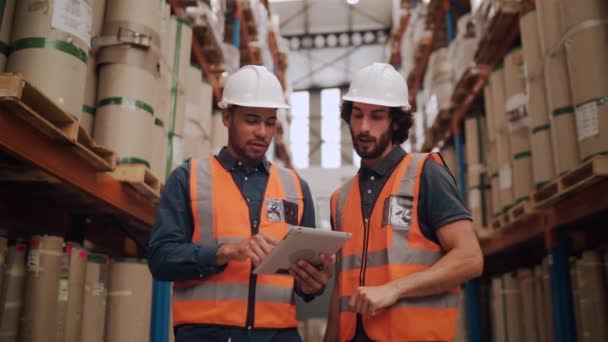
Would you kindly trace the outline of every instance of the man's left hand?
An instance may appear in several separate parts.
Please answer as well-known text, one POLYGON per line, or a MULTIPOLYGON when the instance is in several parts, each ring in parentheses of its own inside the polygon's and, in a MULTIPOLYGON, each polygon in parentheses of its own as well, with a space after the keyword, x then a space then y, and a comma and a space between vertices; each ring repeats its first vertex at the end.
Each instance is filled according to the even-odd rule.
POLYGON ((321 264, 320 268, 314 266, 305 260, 301 260, 290 266, 290 273, 294 276, 296 284, 303 294, 314 294, 318 292, 327 285, 328 282, 332 275, 332 266, 335 260, 335 255, 330 256, 322 254, 320 256, 321 264))
POLYGON ((349 305, 353 310, 354 312, 370 316, 374 315, 381 309, 391 306, 397 301, 398 297, 396 292, 392 287, 388 285, 380 286, 359 287, 350 298, 349 305))

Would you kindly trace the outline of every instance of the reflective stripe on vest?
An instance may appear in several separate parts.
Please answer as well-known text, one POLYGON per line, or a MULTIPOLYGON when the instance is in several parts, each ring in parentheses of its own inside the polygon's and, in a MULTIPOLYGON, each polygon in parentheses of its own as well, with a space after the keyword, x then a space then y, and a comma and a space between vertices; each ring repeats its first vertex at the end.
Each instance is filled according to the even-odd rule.
MULTIPOLYGON (((421 298, 401 298, 390 308, 436 308, 457 307, 459 303, 459 293, 449 292, 433 296, 421 298)), ((339 299, 340 310, 344 312, 351 312, 352 310, 349 305, 350 297, 344 296, 339 299)))
MULTIPOLYGON (((252 266, 248 259, 243 261, 230 261, 222 272, 196 280, 174 283, 173 296, 174 325, 185 324, 215 324, 242 327, 246 326, 247 310, 254 310, 253 328, 289 328, 297 326, 293 288, 293 277, 286 275, 258 275, 254 295, 255 300, 253 308, 249 308, 249 283, 252 266)), ((222 167, 218 160, 214 158, 191 160, 190 196, 194 222, 192 241, 199 244, 230 243, 238 242, 251 236, 248 206, 229 172, 222 167)), ((256 223, 260 231, 279 239, 283 237, 290 226, 285 222, 283 213, 271 217, 269 209, 285 200, 298 205, 297 221, 301 221, 303 210, 303 201, 300 184, 295 172, 271 165, 266 191, 262 205, 259 222, 256 223)))
MULTIPOLYGON (((339 297, 341 342, 354 338, 356 317, 348 304, 351 294, 359 287, 362 265, 365 270, 363 278, 365 286, 382 285, 409 274, 427 269, 439 261, 444 254, 440 246, 424 237, 418 223, 417 212, 421 172, 425 161, 431 159, 443 164, 440 156, 432 154, 408 154, 390 176, 377 200, 371 216, 367 242, 368 246, 373 245, 374 249, 369 248, 366 255, 355 246, 361 246, 362 242, 348 241, 338 255, 339 285, 340 293, 339 297), (390 196, 401 196, 412 200, 410 227, 393 226, 388 222, 380 222, 384 215, 385 201, 390 196)), ((430 340, 437 341, 450 340, 453 336, 456 316, 459 299, 457 291, 420 298, 401 298, 392 306, 374 317, 363 316, 363 326, 368 336, 374 340, 381 341, 401 340, 406 341, 430 340)), ((360 239, 366 233, 362 223, 357 221, 363 218, 360 205, 361 199, 358 183, 360 179, 356 175, 336 192, 332 198, 332 207, 335 230, 354 232, 360 229, 364 232, 357 233, 360 239)))

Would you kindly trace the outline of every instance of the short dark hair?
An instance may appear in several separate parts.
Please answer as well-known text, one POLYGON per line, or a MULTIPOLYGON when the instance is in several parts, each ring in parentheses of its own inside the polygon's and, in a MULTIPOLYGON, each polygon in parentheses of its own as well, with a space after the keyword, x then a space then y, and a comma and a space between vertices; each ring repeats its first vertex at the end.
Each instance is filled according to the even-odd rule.
MULTIPOLYGON (((409 131, 413 124, 413 117, 412 112, 401 107, 388 107, 392 122, 397 124, 398 128, 393 132, 392 143, 395 145, 400 145, 408 139, 409 131)), ((350 124, 350 120, 353 106, 353 101, 343 101, 341 108, 341 117, 346 123, 350 124)))

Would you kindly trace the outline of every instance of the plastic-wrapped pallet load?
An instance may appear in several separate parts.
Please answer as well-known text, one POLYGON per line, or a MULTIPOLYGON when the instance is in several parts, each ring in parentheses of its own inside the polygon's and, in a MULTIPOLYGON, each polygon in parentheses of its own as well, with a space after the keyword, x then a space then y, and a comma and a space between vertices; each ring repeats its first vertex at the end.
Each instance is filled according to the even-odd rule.
POLYGON ((211 147, 211 153, 216 154, 220 151, 222 147, 226 145, 228 141, 228 129, 224 125, 222 119, 222 112, 218 111, 214 111, 212 114, 212 121, 211 142, 212 140, 211 147))
POLYGON ((465 14, 458 19, 457 28, 457 36, 450 46, 449 59, 453 65, 452 72, 453 78, 456 84, 460 80, 467 68, 475 65, 474 60, 474 56, 476 52, 480 37, 480 28, 474 17, 470 14, 465 14))
POLYGON ((450 145, 451 146, 445 146, 441 149, 440 153, 446 165, 454 177, 457 183, 459 182, 458 167, 456 152, 454 146, 450 145))
POLYGON ((521 303, 521 290, 517 278, 511 273, 503 275, 504 283, 505 299, 506 309, 507 333, 509 341, 524 341, 523 328, 523 315, 522 317, 523 309, 521 303))
POLYGON ((83 310, 81 336, 81 341, 94 342, 103 342, 105 329, 106 315, 107 290, 109 259, 106 255, 98 254, 90 254, 87 260, 84 289, 83 310))
POLYGON ((573 103, 575 107, 577 134, 581 159, 585 160, 597 155, 608 155, 608 76, 608 35, 608 5, 605 0, 587 0, 574 2, 564 0, 560 0, 560 10, 564 33, 567 37, 564 41, 573 103))
POLYGON ((530 11, 522 16, 520 20, 520 27, 523 52, 526 69, 527 111, 530 122, 533 180, 536 188, 540 188, 555 176, 555 162, 553 156, 553 146, 551 138, 551 131, 550 116, 547 107, 542 54, 539 45, 538 27, 536 11, 530 11))
POLYGON ((58 297, 57 324, 57 341, 64 342, 77 342, 81 340, 82 313, 87 253, 83 248, 73 243, 66 243, 64 249, 63 258, 61 268, 58 297))
POLYGON ((183 135, 183 155, 184 159, 191 158, 198 158, 209 155, 210 145, 210 141, 207 133, 210 122, 205 126, 205 121, 210 118, 210 108, 202 109, 203 102, 201 98, 209 95, 203 88, 202 75, 201 70, 194 66, 190 66, 186 76, 186 94, 185 117, 183 135))
POLYGON ((4 278, 5 280, 2 289, 2 313, 0 325, 0 342, 17 342, 20 320, 24 302, 23 301, 25 274, 25 265, 27 246, 25 243, 18 243, 8 248, 6 262, 6 270, 4 278))
POLYGON ((152 289, 152 278, 145 261, 132 259, 114 259, 110 266, 108 294, 107 313, 106 341, 119 342, 149 342, 152 289))
POLYGON ((534 276, 532 270, 526 269, 520 269, 517 273, 521 290, 521 302, 523 325, 523 337, 522 342, 538 342, 539 340, 538 334, 539 326, 537 323, 535 314, 536 308, 534 282, 534 276))
POLYGON ((566 63, 565 51, 563 47, 550 51, 558 43, 565 28, 560 21, 558 4, 560 0, 544 0, 536 3, 537 10, 538 28, 540 39, 541 52, 544 58, 544 75, 548 110, 551 115, 551 130, 556 173, 561 174, 575 167, 579 161, 579 152, 576 134, 576 126, 569 78, 566 63))
POLYGON ((159 177, 164 178, 167 172, 167 160, 168 138, 168 133, 165 128, 164 122, 160 118, 155 118, 154 126, 153 128, 152 135, 155 153, 153 155, 151 163, 151 169, 153 173, 159 177))
POLYGON ((487 82, 484 88, 484 108, 486 116, 487 137, 489 142, 495 142, 496 138, 496 122, 495 124, 496 117, 496 113, 494 112, 493 95, 493 91, 491 87, 491 82, 487 82))
POLYGON ((535 320, 537 324, 538 330, 538 342, 552 342, 548 337, 548 332, 546 331, 547 323, 546 324, 547 319, 544 310, 544 278, 542 265, 537 265, 534 269, 534 296, 535 316, 535 320))
POLYGON ((225 70, 228 74, 232 74, 238 70, 240 66, 240 50, 236 47, 231 44, 222 43, 222 51, 224 56, 225 70))
POLYGON ((100 144, 114 150, 117 154, 119 163, 144 164, 149 167, 153 152, 150 144, 155 112, 155 97, 156 86, 159 79, 154 68, 154 57, 149 55, 147 51, 126 45, 102 49, 98 55, 100 66, 98 91, 97 96, 98 100, 94 133, 95 140, 100 144))
POLYGON ((495 125, 494 129, 497 131, 496 142, 497 168, 499 176, 499 182, 500 198, 498 207, 501 212, 510 208, 514 201, 512 173, 512 165, 511 160, 512 158, 507 121, 507 117, 505 105, 505 77, 503 68, 499 68, 492 73, 490 78, 492 93, 493 114, 495 115, 495 125))
POLYGON ((157 86, 160 81, 160 5, 150 7, 147 0, 108 0, 101 37, 95 40, 100 47, 97 57, 99 68, 99 80, 97 96, 97 106, 94 133, 95 141, 114 150, 117 154, 119 163, 136 164, 143 164, 150 168, 153 155, 151 140, 155 114, 157 86))
POLYGON ((90 39, 89 26, 92 21, 91 8, 88 1, 82 0, 67 1, 51 0, 34 6, 31 1, 17 1, 12 33, 11 51, 6 68, 8 72, 18 72, 23 74, 25 78, 50 98, 63 110, 78 120, 82 110, 86 80, 87 63, 90 46, 90 39))
POLYGON ((63 250, 63 238, 52 236, 34 236, 31 240, 29 253, 27 259, 27 275, 25 297, 25 304, 20 334, 21 340, 31 342, 52 342, 57 341, 57 323, 58 293, 63 250))
POLYGON ((15 0, 2 1, 4 2, 0 6, 0 16, 1 20, 0 33, 0 72, 3 72, 5 69, 8 56, 9 52, 9 46, 15 6, 15 0))
MULTIPOLYGON (((94 50, 89 55, 87 66, 86 82, 83 105, 80 120, 80 124, 89 135, 93 135, 93 131, 95 114, 97 97, 96 98, 98 74, 97 73, 97 65, 94 50)), ((93 0, 92 10, 93 18, 91 32, 91 38, 94 39, 100 35, 102 31, 106 0, 93 0)))
POLYGON ((498 161, 496 153, 497 148, 496 146, 496 142, 492 142, 487 145, 487 162, 486 166, 489 179, 490 190, 491 206, 491 211, 489 211, 490 218, 494 218, 500 214, 502 210, 500 195, 500 188, 498 166, 498 161))
POLYGON ((513 181, 513 187, 514 205, 528 199, 533 187, 532 156, 530 143, 529 124, 529 120, 525 106, 526 104, 523 54, 521 49, 515 49, 508 54, 504 59, 506 108, 509 120, 508 127, 512 157, 513 181))
POLYGON ((172 16, 170 24, 171 42, 169 45, 170 52, 170 57, 169 62, 171 66, 172 73, 171 101, 170 116, 167 123, 167 128, 170 133, 182 136, 184 127, 185 106, 187 102, 185 85, 190 66, 192 35, 192 29, 187 22, 178 17, 172 16))
POLYGON ((484 148, 487 138, 485 126, 485 119, 480 116, 470 116, 465 121, 465 136, 467 137, 466 148, 467 178, 468 196, 469 208, 473 217, 473 222, 480 228, 488 226, 489 210, 488 205, 490 184, 485 179, 486 169, 483 164, 485 163, 484 148))
POLYGON ((601 255, 595 251, 585 251, 577 262, 576 271, 577 276, 576 279, 578 287, 581 318, 581 324, 583 341, 587 342, 608 340, 608 327, 606 323, 608 320, 606 297, 606 286, 603 274, 603 267, 601 255))

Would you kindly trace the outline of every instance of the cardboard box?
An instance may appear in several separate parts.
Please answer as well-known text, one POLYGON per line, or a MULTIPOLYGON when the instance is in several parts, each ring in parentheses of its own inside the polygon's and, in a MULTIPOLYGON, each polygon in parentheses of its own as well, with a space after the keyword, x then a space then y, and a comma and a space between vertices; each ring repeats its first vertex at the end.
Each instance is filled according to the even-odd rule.
POLYGON ((81 341, 81 335, 85 278, 87 259, 87 252, 80 246, 74 243, 65 243, 59 283, 57 319, 57 341, 62 342, 77 342, 81 341))
POLYGON ((6 269, 2 290, 2 313, 0 325, 0 342, 16 342, 17 340, 21 316, 24 304, 23 294, 25 289, 24 285, 25 277, 25 265, 27 245, 23 243, 18 243, 7 248, 6 269))
POLYGON ((539 341, 539 335, 538 331, 540 327, 537 323, 536 318, 536 311, 535 290, 534 286, 535 284, 533 271, 529 269, 521 269, 517 271, 519 283, 521 290, 521 305, 523 321, 523 335, 524 339, 521 341, 530 342, 535 342, 539 341))
POLYGON ((93 342, 104 342, 106 316, 107 296, 107 287, 109 267, 109 257, 99 254, 90 254, 88 257, 85 278, 85 289, 83 301, 83 308, 82 327, 81 331, 82 341, 93 342))

